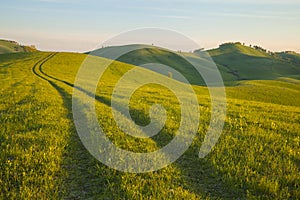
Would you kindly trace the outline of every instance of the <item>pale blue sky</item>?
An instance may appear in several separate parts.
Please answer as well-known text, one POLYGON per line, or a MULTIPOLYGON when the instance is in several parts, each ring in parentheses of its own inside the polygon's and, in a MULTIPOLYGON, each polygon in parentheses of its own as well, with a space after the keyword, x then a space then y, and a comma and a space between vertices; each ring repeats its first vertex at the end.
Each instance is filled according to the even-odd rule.
POLYGON ((13 39, 25 44, 35 44, 40 50, 79 51, 86 51, 92 49, 101 42, 112 36, 124 31, 144 27, 156 27, 172 29, 180 32, 192 38, 205 48, 217 47, 221 43, 229 41, 240 41, 249 44, 257 44, 274 51, 285 50, 292 50, 300 52, 300 0, 198 0, 92 0, 88 1, 80 0, 2 0, 0 10, 0 38, 13 39))

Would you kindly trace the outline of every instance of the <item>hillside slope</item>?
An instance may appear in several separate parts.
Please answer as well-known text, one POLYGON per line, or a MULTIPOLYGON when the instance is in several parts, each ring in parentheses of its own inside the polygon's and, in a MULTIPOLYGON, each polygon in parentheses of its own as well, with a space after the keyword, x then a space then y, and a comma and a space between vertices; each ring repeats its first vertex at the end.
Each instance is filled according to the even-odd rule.
POLYGON ((0 54, 8 53, 21 52, 31 52, 36 51, 36 48, 33 46, 25 46, 18 43, 14 41, 6 40, 4 40, 0 39, 0 54))
POLYGON ((219 48, 210 50, 208 52, 216 63, 220 69, 225 69, 228 73, 233 75, 236 80, 260 80, 275 79, 281 77, 295 77, 296 74, 300 78, 300 55, 295 53, 287 52, 275 53, 269 52, 259 47, 254 48, 243 45, 240 43, 227 43, 219 46, 219 48))
MULTIPOLYGON (((242 80, 270 80, 282 77, 287 77, 300 78, 300 55, 294 52, 283 52, 277 53, 269 52, 258 46, 250 47, 238 43, 228 43, 220 45, 217 49, 208 50, 207 52, 216 64, 219 69, 225 83, 226 84, 242 80)), ((94 55, 117 60, 122 62, 139 66, 149 63, 158 63, 169 66, 186 77, 186 79, 191 83, 197 85, 203 85, 204 82, 201 76, 197 76, 197 71, 184 58, 192 59, 194 62, 199 63, 204 66, 202 57, 203 52, 199 50, 192 53, 182 52, 176 52, 158 47, 146 45, 126 45, 124 46, 116 46, 101 48, 91 53, 94 55), (130 52, 115 58, 113 54, 117 55, 125 51, 130 52)), ((168 76, 171 74, 167 71, 157 71, 154 66, 151 70, 152 70, 168 76)), ((177 79, 176 73, 173 72, 173 79, 177 79)))
POLYGON ((97 56, 116 60, 121 62, 143 67, 167 76, 171 76, 173 79, 180 80, 180 73, 192 84, 199 85, 205 84, 201 76, 197 75, 198 73, 196 69, 186 60, 177 52, 162 48, 148 45, 134 44, 133 45, 117 46, 102 48, 91 52, 91 54, 97 56), (175 70, 165 68, 161 65, 169 66, 175 70), (160 66, 155 66, 154 64, 160 64, 160 66))

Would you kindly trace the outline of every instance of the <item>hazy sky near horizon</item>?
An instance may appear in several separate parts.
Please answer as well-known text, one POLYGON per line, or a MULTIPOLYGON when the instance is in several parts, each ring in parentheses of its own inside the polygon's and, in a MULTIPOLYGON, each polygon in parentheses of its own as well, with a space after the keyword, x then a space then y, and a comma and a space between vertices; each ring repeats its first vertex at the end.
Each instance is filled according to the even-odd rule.
POLYGON ((294 0, 179 0, 56 0, 14 0, 6 1, 2 0, 0 10, 0 38, 16 40, 23 44, 35 44, 38 49, 44 50, 67 51, 87 51, 92 49, 101 42, 121 32, 142 27, 158 27, 176 30, 193 39, 203 47, 208 48, 216 47, 221 43, 231 41, 240 41, 249 44, 256 44, 273 51, 290 50, 300 52, 300 0, 294 0))

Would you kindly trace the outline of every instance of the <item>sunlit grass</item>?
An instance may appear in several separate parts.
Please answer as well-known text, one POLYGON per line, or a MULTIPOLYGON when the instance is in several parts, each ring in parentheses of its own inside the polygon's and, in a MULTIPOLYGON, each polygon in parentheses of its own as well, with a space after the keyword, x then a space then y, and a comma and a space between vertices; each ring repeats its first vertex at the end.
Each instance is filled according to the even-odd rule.
MULTIPOLYGON (((0 198, 21 199, 91 198, 106 199, 254 199, 300 199, 300 95, 300 88, 296 79, 280 79, 272 81, 249 81, 227 88, 227 116, 222 136, 212 152, 203 159, 198 159, 198 152, 208 127, 210 116, 210 99, 206 87, 194 86, 199 102, 201 114, 197 137, 192 145, 180 159, 171 165, 155 172, 140 174, 124 173, 108 168, 90 156, 79 140, 72 121, 71 104, 72 87, 77 71, 86 55, 66 53, 58 53, 43 65, 42 70, 50 77, 46 77, 52 84, 32 74, 32 67, 40 60, 46 57, 48 53, 26 53, 28 54, 0 55, 0 78, 1 85, 0 114, 1 123, 0 134, 1 157, 0 172, 0 198)), ((149 139, 137 139, 127 135, 118 128, 111 113, 110 100, 114 86, 120 77, 134 66, 115 62, 108 69, 99 83, 96 93, 103 101, 96 101, 96 109, 99 122, 110 139, 118 146, 136 152, 149 152, 167 144, 173 137, 173 133, 177 130, 180 118, 179 104, 173 93, 163 87, 156 85, 146 85, 133 94, 130 104, 132 118, 140 125, 149 124, 149 108, 154 103, 162 103, 168 112, 167 124, 157 136, 149 139)), ((99 57, 100 64, 107 61, 99 57)), ((139 73, 148 73, 144 69, 139 73)))

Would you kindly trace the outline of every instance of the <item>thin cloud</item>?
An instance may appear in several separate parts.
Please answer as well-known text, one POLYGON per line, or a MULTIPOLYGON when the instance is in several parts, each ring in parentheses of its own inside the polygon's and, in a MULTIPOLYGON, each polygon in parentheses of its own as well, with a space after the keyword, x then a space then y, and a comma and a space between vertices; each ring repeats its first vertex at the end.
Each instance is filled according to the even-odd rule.
POLYGON ((53 3, 71 3, 78 2, 81 0, 37 0, 38 2, 53 3))
MULTIPOLYGON (((225 0, 147 0, 148 3, 148 1, 157 2, 177 2, 188 3, 186 2, 195 3, 232 3, 236 3, 245 4, 243 3, 250 4, 300 4, 299 0, 284 0, 286 1, 280 0, 263 0, 265 1, 259 0, 229 0, 223 1, 225 0)), ((146 1, 144 0, 139 0, 142 1, 146 1)))
POLYGON ((209 14, 212 16, 232 17, 236 17, 253 18, 258 18, 271 19, 275 19, 292 20, 299 20, 300 16, 298 15, 288 15, 288 13, 286 14, 278 15, 274 14, 270 14, 252 13, 239 13, 230 12, 226 13, 219 13, 209 14))
POLYGON ((159 17, 167 18, 178 19, 192 19, 192 17, 188 16, 173 15, 160 15, 159 17))

